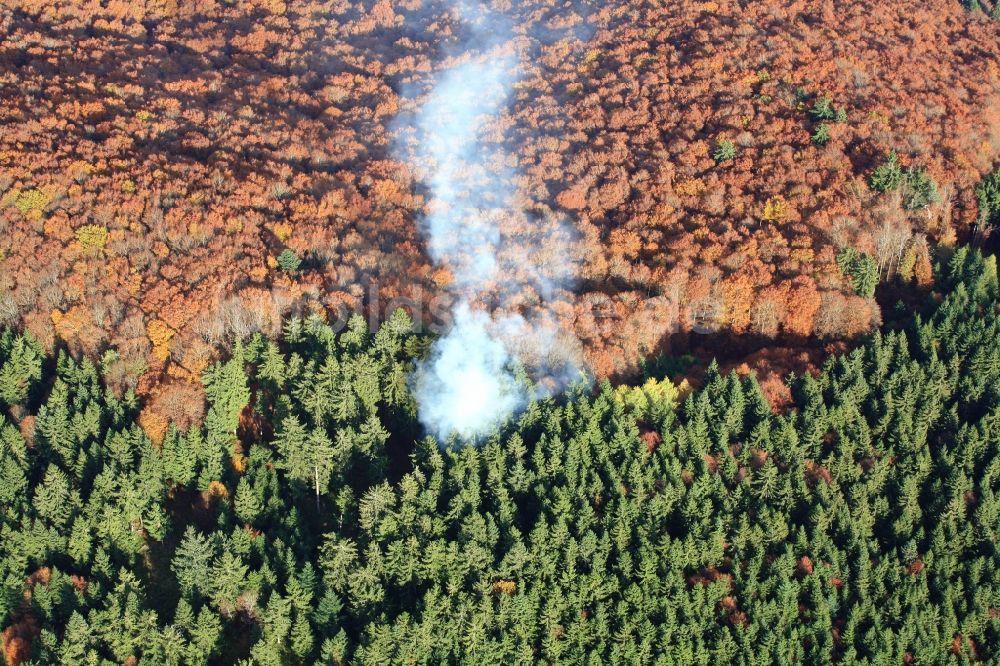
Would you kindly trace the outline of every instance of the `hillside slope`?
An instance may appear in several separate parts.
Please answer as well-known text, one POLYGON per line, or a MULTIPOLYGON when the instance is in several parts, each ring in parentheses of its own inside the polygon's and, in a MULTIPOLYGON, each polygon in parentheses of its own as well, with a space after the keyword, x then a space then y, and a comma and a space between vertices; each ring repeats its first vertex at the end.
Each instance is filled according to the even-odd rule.
POLYGON ((339 335, 316 318, 290 321, 281 341, 253 340, 204 374, 211 405, 205 421, 154 444, 136 424, 138 405, 106 391, 93 364, 61 354, 53 374, 36 343, 9 330, 0 331, 0 637, 7 664, 197 664, 283 666, 314 664, 962 664, 1000 661, 1000 294, 996 260, 962 247, 949 259, 927 318, 912 317, 902 330, 873 335, 852 353, 830 358, 820 374, 794 380, 794 410, 773 415, 755 379, 710 371, 704 388, 684 396, 669 381, 574 390, 562 400, 540 400, 475 446, 415 437, 414 400, 402 379, 420 346, 403 312, 372 336, 361 322, 339 335))
MULTIPOLYGON (((671 327, 778 337, 788 342, 856 336, 879 319, 876 304, 837 267, 838 253, 849 247, 873 257, 881 277, 928 283, 931 259, 925 238, 949 244, 977 218, 973 188, 1000 156, 1000 25, 949 0, 891 3, 838 1, 513 3, 497 1, 493 6, 511 18, 519 36, 505 47, 530 55, 508 112, 488 127, 507 148, 527 211, 564 221, 576 234, 582 265, 575 291, 561 294, 560 314, 580 338, 598 376, 630 371, 640 357, 668 347, 671 327), (868 180, 890 151, 936 184, 936 190, 874 192, 868 180)), ((63 339, 74 351, 103 352, 113 381, 149 390, 165 375, 194 378, 221 342, 257 330, 274 334, 288 309, 383 308, 398 295, 426 304, 452 277, 428 262, 417 222, 426 205, 419 167, 394 161, 389 146, 407 130, 398 121, 419 105, 461 30, 435 2, 172 1, 10 0, 0 11, 0 317, 10 325, 20 320, 46 348, 63 339)), ((530 229, 506 229, 512 246, 530 241, 530 229)), ((540 297, 526 292, 521 300, 529 309, 540 297)))

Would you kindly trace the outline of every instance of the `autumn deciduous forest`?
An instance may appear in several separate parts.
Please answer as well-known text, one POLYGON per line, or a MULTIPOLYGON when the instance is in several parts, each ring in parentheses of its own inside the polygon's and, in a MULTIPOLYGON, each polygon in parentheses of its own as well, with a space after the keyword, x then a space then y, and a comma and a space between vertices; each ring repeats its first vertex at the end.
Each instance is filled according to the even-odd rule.
POLYGON ((506 26, 490 33, 464 19, 450 0, 3 0, 0 13, 0 665, 578 664, 773 663, 963 664, 1000 662, 1000 297, 995 256, 1000 222, 1000 1, 881 2, 869 0, 489 0, 477 3, 506 26), (505 316, 545 311, 582 366, 565 393, 539 391, 519 365, 511 370, 527 400, 474 442, 429 433, 420 415, 414 380, 458 305, 502 303, 505 316), (488 153, 471 177, 503 173, 517 214, 488 211, 503 274, 468 297, 454 265, 436 260, 425 223, 440 207, 414 122, 446 72, 496 53, 517 55, 505 103, 476 129, 488 153), (533 274, 564 261, 573 274, 555 287, 533 274), (485 56, 469 49, 482 31, 485 56))
MULTIPOLYGON (((847 249, 874 259, 879 281, 929 286, 932 246, 973 237, 978 214, 975 187, 1000 157, 1000 48, 996 22, 951 0, 910 4, 857 2, 605 2, 568 5, 529 1, 499 4, 517 25, 517 48, 531 54, 507 112, 493 120, 517 165, 524 208, 561 217, 575 230, 583 263, 572 301, 561 315, 578 335, 595 376, 629 376, 644 356, 686 346, 683 333, 707 317, 714 329, 795 347, 806 340, 853 339, 880 321, 878 304, 836 260, 847 249), (920 173, 932 189, 919 196, 908 182, 882 192, 871 186, 872 173, 894 152, 904 173, 920 173), (663 337, 664 322, 676 320, 679 336, 663 337)), ((392 158, 393 120, 428 85, 455 30, 444 5, 424 0, 366 2, 8 0, 0 11, 0 239, 3 322, 23 325, 44 348, 114 355, 112 376, 124 387, 155 395, 158 386, 195 377, 225 341, 257 330, 272 335, 291 308, 382 307, 401 294, 429 300, 454 277, 427 261, 416 220, 427 200, 413 166, 392 158)))

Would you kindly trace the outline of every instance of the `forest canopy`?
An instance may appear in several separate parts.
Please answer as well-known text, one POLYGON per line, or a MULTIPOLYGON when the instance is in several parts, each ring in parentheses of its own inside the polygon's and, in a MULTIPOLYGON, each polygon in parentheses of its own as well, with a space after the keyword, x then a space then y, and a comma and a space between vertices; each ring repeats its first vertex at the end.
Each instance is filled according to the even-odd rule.
MULTIPOLYGON (((956 0, 931 0, 918 6, 866 1, 757 0, 737 3, 620 0, 566 4, 527 0, 492 4, 518 27, 518 37, 501 47, 524 54, 510 108, 487 126, 516 172, 520 203, 532 217, 550 216, 572 230, 582 261, 579 283, 557 317, 580 340, 587 363, 596 376, 634 377, 643 358, 662 352, 685 352, 687 332, 697 327, 793 347, 855 338, 876 326, 882 314, 875 300, 838 266, 837 256, 848 248, 875 259, 879 281, 928 286, 933 244, 952 245, 994 214, 988 190, 976 189, 1000 158, 1000 44, 990 2, 969 13, 956 0), (885 184, 875 176, 895 154, 885 184)), ((401 162, 389 148, 407 135, 405 119, 452 60, 444 57, 460 38, 446 1, 226 0, 181 1, 7 0, 0 10, 0 323, 25 328, 49 352, 59 346, 106 357, 116 384, 154 400, 171 419, 193 401, 175 380, 192 380, 234 340, 258 332, 274 336, 289 312, 374 309, 382 319, 396 297, 426 304, 456 278, 428 260, 418 223, 428 204, 418 165, 401 162)), ((532 231, 510 223, 505 245, 522 254, 532 231)), ((539 297, 529 289, 518 298, 529 306, 539 297)))
POLYGON ((1000 294, 995 251, 1000 214, 1000 0, 815 0, 485 0, 4 0, 0 5, 0 664, 7 666, 262 666, 442 664, 1000 664, 1000 294))
POLYGON ((772 411, 755 378, 710 371, 697 391, 656 376, 637 386, 579 386, 562 399, 541 399, 474 447, 418 436, 405 375, 427 344, 401 311, 373 335, 359 319, 338 335, 317 316, 286 321, 279 341, 256 336, 202 373, 210 408, 202 421, 181 430, 171 423, 153 439, 139 424, 142 406, 131 391, 119 399, 102 381, 102 369, 63 351, 53 358, 27 335, 6 330, 0 337, 0 612, 7 664, 454 664, 872 663, 990 663, 1000 658, 1000 500, 1000 304, 996 260, 963 247, 953 252, 924 308, 846 354, 830 358, 819 373, 789 378, 794 404, 782 414, 772 411))

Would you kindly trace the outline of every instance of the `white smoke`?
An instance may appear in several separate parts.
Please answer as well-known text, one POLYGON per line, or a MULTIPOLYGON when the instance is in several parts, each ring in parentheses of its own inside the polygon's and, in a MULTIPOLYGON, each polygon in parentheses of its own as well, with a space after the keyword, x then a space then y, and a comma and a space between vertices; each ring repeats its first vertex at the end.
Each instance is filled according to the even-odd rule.
POLYGON ((481 126, 485 119, 499 111, 507 99, 510 69, 515 62, 511 57, 488 62, 471 62, 448 71, 438 83, 418 116, 423 130, 419 156, 432 170, 428 184, 433 194, 434 211, 424 219, 431 259, 450 268, 459 288, 477 291, 494 278, 497 270, 496 254, 501 233, 484 208, 503 208, 509 205, 509 187, 487 171, 478 137, 481 126))
POLYGON ((473 439, 505 419, 524 404, 525 398, 511 370, 511 358, 505 346, 490 330, 490 317, 485 312, 472 310, 462 302, 456 309, 453 326, 447 334, 435 342, 431 357, 419 367, 417 379, 418 416, 423 424, 442 438, 454 433, 465 439, 473 439))
POLYGON ((431 196, 423 223, 431 259, 450 270, 455 301, 451 329, 434 343, 428 359, 419 364, 413 380, 419 418, 427 430, 442 440, 455 436, 472 442, 509 418, 533 398, 554 391, 579 374, 578 340, 562 332, 547 303, 577 275, 568 228, 554 219, 530 220, 517 204, 516 175, 502 147, 496 121, 506 108, 519 66, 519 58, 510 52, 512 33, 505 19, 462 3, 454 8, 472 35, 456 59, 459 63, 441 74, 410 126, 399 128, 414 139, 403 159, 409 159, 430 189, 431 196), (529 369, 532 379, 525 381, 517 368, 529 369), (488 310, 480 302, 493 298, 494 307, 488 310), (533 293, 529 303, 522 302, 524 293, 533 293))

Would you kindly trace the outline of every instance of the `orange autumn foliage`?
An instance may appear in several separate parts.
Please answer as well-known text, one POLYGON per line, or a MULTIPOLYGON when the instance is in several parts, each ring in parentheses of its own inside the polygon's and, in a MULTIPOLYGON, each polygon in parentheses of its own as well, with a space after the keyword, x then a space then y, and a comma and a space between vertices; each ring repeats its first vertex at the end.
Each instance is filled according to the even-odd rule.
MULTIPOLYGON (((5 98, 0 110, 0 286, 19 304, 15 318, 48 348, 63 340, 76 353, 118 352, 115 385, 152 393, 158 384, 196 376, 213 351, 249 330, 274 334, 276 321, 299 305, 383 309, 398 295, 427 303, 455 281, 428 258, 420 222, 428 204, 420 165, 401 162, 391 149, 406 131, 403 110, 424 99, 405 99, 401 91, 427 90, 442 70, 439 44, 452 38, 447 7, 433 3, 285 0, 109 2, 10 0, 4 3, 0 53, 16 54, 17 65, 0 69, 5 98), (307 260, 294 276, 277 269, 275 258, 286 248, 307 260)), ((519 206, 570 231, 581 278, 574 292, 561 294, 560 323, 578 338, 591 369, 600 376, 635 372, 640 359, 678 344, 705 320, 720 333, 779 339, 785 344, 857 337, 877 321, 874 303, 859 304, 835 265, 836 252, 843 244, 874 253, 883 223, 948 245, 977 217, 974 187, 1000 156, 1000 44, 988 19, 967 14, 955 0, 930 0, 917 6, 861 1, 644 2, 621 0, 558 8, 547 0, 494 3, 518 28, 518 39, 501 47, 526 53, 508 110, 484 124, 516 171, 519 206), (933 176, 944 196, 925 210, 909 211, 865 185, 870 171, 891 148, 933 176), (822 147, 812 142, 808 107, 823 95, 848 115, 822 147), (722 138, 733 142, 737 157, 717 165, 712 150, 722 138)), ((505 248, 514 256, 530 251, 531 231, 503 218, 505 248)), ((929 288, 934 257, 918 251, 911 269, 913 284, 929 288)), ((542 300, 534 286, 515 296, 524 309, 542 300)))
POLYGON ((5 659, 5 663, 9 666, 18 666, 29 659, 32 641, 39 635, 39 629, 37 621, 32 616, 27 616, 7 626, 2 633, 3 652, 5 659))

